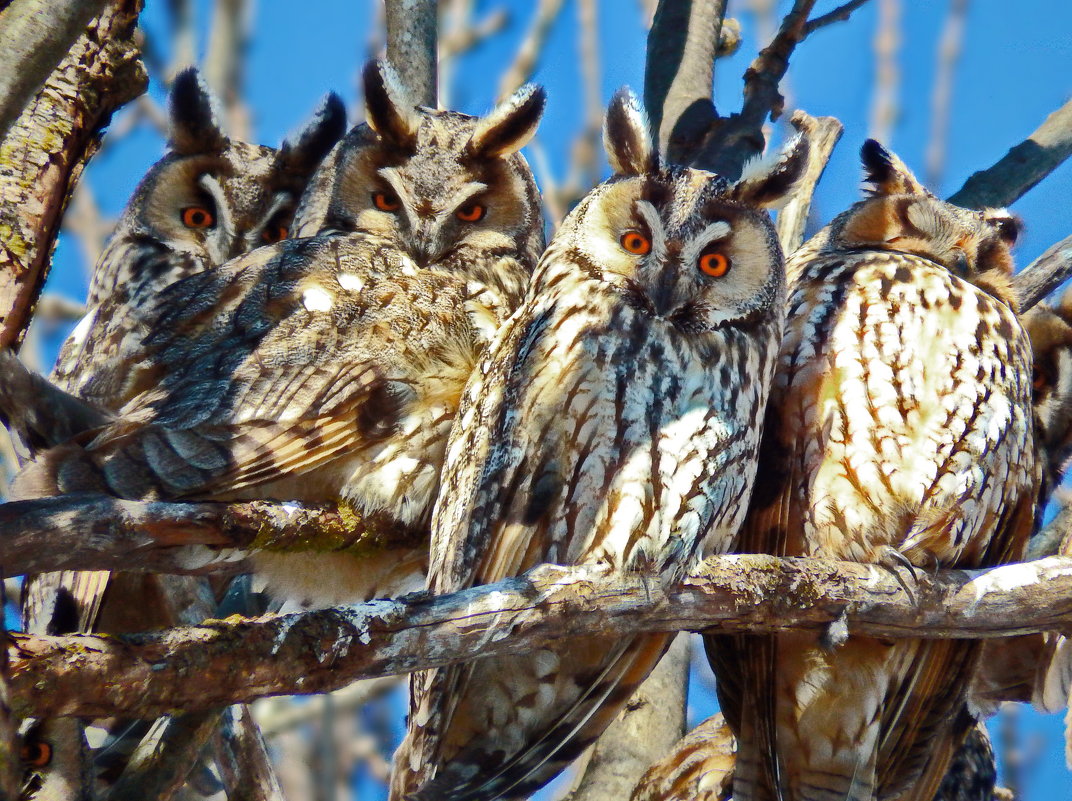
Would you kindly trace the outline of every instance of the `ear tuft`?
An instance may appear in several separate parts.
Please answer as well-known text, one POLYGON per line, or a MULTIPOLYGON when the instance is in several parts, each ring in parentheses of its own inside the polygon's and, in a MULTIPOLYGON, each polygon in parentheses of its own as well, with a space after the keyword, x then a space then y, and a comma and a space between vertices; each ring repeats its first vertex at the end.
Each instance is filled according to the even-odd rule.
POLYGON ((220 125, 219 103, 207 86, 196 68, 190 67, 180 72, 174 80, 169 97, 169 148, 177 153, 190 154, 221 151, 227 146, 228 140, 220 125))
POLYGON ((1014 246, 1024 230, 1024 224, 1021 218, 1004 208, 990 208, 982 210, 984 219, 997 233, 1000 238, 1010 247, 1014 246))
POLYGON ((874 139, 867 139, 861 148, 861 158, 865 174, 865 181, 872 185, 872 193, 880 195, 911 194, 926 195, 930 194, 901 160, 894 154, 874 139))
POLYGON ((534 84, 526 84, 479 121, 468 145, 470 154, 491 157, 504 156, 518 151, 531 140, 540 122, 546 103, 546 93, 543 88, 534 84))
POLYGON ((603 130, 604 145, 610 165, 616 174, 637 175, 652 172, 658 169, 658 158, 645 111, 637 96, 626 86, 615 93, 608 107, 603 130))
POLYGON ((385 141, 403 148, 410 148, 414 144, 420 120, 414 105, 395 71, 385 60, 374 60, 367 63, 363 71, 363 80, 367 122, 385 141))
POLYGON ((323 159, 345 133, 347 123, 345 106, 341 98, 332 91, 320 103, 309 122, 295 134, 286 138, 280 148, 280 162, 285 168, 303 172, 311 172, 323 159))
POLYGON ((741 177, 730 190, 731 196, 743 203, 762 208, 777 208, 789 200, 797 183, 806 173, 811 142, 803 131, 796 131, 779 150, 749 160, 743 167, 741 177))

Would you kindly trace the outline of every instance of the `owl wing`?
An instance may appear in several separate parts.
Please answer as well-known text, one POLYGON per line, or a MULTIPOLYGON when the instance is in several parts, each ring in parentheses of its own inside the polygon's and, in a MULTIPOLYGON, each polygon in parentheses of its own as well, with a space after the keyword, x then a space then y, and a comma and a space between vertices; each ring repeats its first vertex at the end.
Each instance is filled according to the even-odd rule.
MULTIPOLYGON (((142 321, 145 333, 133 358, 131 385, 140 391, 120 410, 118 422, 96 432, 91 440, 53 449, 19 475, 15 487, 21 498, 76 489, 108 492, 124 497, 233 497, 248 489, 317 470, 390 434, 402 398, 408 396, 411 371, 421 368, 406 352, 443 339, 444 324, 463 300, 461 283, 435 275, 400 276, 363 255, 364 240, 357 236, 308 240, 291 240, 174 284, 162 294, 153 316, 142 321)), ((309 489, 336 498, 338 486, 309 489)))

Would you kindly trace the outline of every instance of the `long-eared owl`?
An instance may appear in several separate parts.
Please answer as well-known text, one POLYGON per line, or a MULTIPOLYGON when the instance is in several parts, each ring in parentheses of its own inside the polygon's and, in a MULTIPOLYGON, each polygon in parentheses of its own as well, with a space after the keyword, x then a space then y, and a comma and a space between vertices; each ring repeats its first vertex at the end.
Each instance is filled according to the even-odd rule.
MULTIPOLYGON (((50 380, 89 404, 70 403, 44 384, 15 385, 13 357, 5 355, 11 369, 0 401, 26 456, 43 447, 60 444, 86 428, 103 423, 131 396, 129 381, 143 328, 138 319, 154 305, 163 288, 184 277, 215 267, 236 256, 286 236, 301 194, 316 167, 345 131, 345 111, 339 97, 329 93, 310 122, 276 149, 230 139, 220 127, 213 97, 193 67, 177 74, 169 96, 169 133, 167 154, 151 167, 128 202, 105 249, 92 272, 86 314, 64 345, 50 380)), ((35 630, 61 631, 92 625, 109 575, 105 571, 67 572, 31 578, 24 591, 26 623, 35 630)))
MULTIPOLYGON (((730 549, 745 510, 753 479, 763 411, 781 332, 784 297, 784 261, 765 207, 790 191, 806 160, 806 141, 799 135, 779 158, 753 165, 735 185, 707 171, 660 165, 640 103, 626 89, 611 100, 603 140, 615 175, 589 193, 563 223, 538 266, 524 304, 501 331, 469 382, 452 436, 433 522, 429 588, 439 595, 518 574, 541 562, 599 565, 614 571, 644 571, 672 582, 701 557, 730 549)), ((526 797, 560 771, 603 731, 661 656, 673 637, 657 634, 609 640, 605 637, 577 638, 521 656, 484 659, 414 677, 408 735, 395 757, 391 798, 451 801, 526 797)))
MULTIPOLYGON (((164 290, 144 322, 146 331, 130 381, 138 391, 90 441, 83 439, 45 452, 17 476, 12 487, 22 498, 89 489, 128 498, 261 499, 350 502, 360 514, 381 513, 406 526, 427 527, 447 439, 465 381, 497 326, 519 304, 543 244, 541 200, 520 150, 536 130, 544 105, 543 90, 527 85, 482 118, 413 106, 388 66, 372 63, 364 71, 367 122, 352 130, 317 171, 295 217, 301 237, 268 246, 213 270, 187 277, 164 290)), ((402 580, 420 581, 427 552, 356 558, 348 553, 258 556, 258 566, 276 593, 296 600, 327 604, 393 591, 402 580)))
MULTIPOLYGON (((787 324, 768 410, 756 488, 738 548, 743 552, 822 557, 886 565, 907 564, 917 568, 989 566, 1018 559, 1031 531, 1040 476, 1033 446, 1030 343, 1017 317, 1009 278, 1018 223, 1004 210, 970 211, 942 202, 924 189, 900 160, 870 139, 861 152, 872 194, 838 217, 788 261, 789 293, 787 324)), ((974 722, 962 705, 981 650, 977 642, 851 637, 839 646, 812 632, 708 639, 708 652, 718 677, 721 706, 739 741, 734 801, 931 800, 957 746, 974 722)))

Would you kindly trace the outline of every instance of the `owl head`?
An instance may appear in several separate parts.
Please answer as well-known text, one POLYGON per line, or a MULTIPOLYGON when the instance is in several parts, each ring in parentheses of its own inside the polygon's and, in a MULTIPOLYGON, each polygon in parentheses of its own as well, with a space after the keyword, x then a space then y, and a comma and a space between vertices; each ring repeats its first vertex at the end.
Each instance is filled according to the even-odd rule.
POLYGON ((1020 220, 1005 209, 970 210, 945 202, 927 191, 900 159, 874 140, 867 140, 861 150, 865 179, 870 185, 869 197, 832 222, 828 249, 874 249, 913 254, 931 260, 1001 300, 1014 309, 1016 302, 1010 281, 1014 266, 1011 250, 1021 230, 1020 220))
POLYGON ((612 98, 604 123, 604 144, 614 175, 590 193, 566 219, 554 243, 557 258, 544 260, 552 267, 556 263, 578 264, 586 275, 612 287, 630 306, 666 320, 683 331, 702 331, 740 324, 781 311, 784 288, 783 259, 773 225, 764 209, 784 200, 806 167, 808 143, 800 133, 791 138, 784 149, 772 158, 750 163, 736 184, 703 170, 660 164, 645 115, 635 95, 623 89, 612 98))
POLYGON ((1039 304, 1024 315, 1022 321, 1030 339, 1033 356, 1033 406, 1036 416, 1036 429, 1045 458, 1046 472, 1044 483, 1044 497, 1060 484, 1072 454, 1072 290, 1068 290, 1055 306, 1039 304))
POLYGON ((287 237, 297 204, 315 168, 346 131, 346 111, 338 95, 328 94, 309 123, 285 141, 278 150, 231 139, 222 130, 216 109, 218 105, 194 67, 178 74, 169 95, 169 135, 167 155, 151 167, 124 210, 110 244, 97 267, 90 291, 90 303, 97 303, 120 286, 134 293, 143 281, 158 289, 183 275, 220 264, 264 244, 287 237), (139 246, 139 254, 133 257, 128 247, 132 242, 139 246))
POLYGON ((320 169, 302 201, 298 217, 298 236, 310 236, 330 231, 365 233, 390 244, 409 256, 417 266, 478 272, 481 264, 491 271, 500 258, 519 260, 530 274, 544 246, 540 197, 527 163, 519 152, 535 133, 546 101, 543 89, 527 84, 485 116, 477 118, 456 112, 417 107, 407 96, 392 68, 384 62, 370 62, 362 73, 367 121, 353 129, 320 169))

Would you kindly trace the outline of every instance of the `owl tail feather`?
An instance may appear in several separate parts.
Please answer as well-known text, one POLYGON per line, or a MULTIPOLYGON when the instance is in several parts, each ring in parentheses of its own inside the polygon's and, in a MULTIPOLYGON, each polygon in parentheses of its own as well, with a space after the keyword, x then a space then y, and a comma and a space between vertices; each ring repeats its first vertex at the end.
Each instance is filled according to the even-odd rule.
POLYGON ((439 768, 437 776, 408 797, 406 801, 475 801, 518 800, 527 798, 568 766, 612 723, 631 696, 654 668, 673 640, 671 636, 660 634, 638 637, 613 650, 613 655, 597 678, 572 705, 542 726, 538 734, 527 742, 524 748, 500 764, 489 769, 486 755, 490 747, 485 743, 474 744, 439 768), (482 768, 477 775, 458 783, 459 774, 472 775, 470 768, 474 763, 482 768))
POLYGON ((0 421, 8 428, 19 459, 24 462, 33 458, 39 451, 62 444, 80 433, 106 425, 113 420, 109 414, 55 386, 45 378, 26 367, 11 349, 0 349, 0 421))

